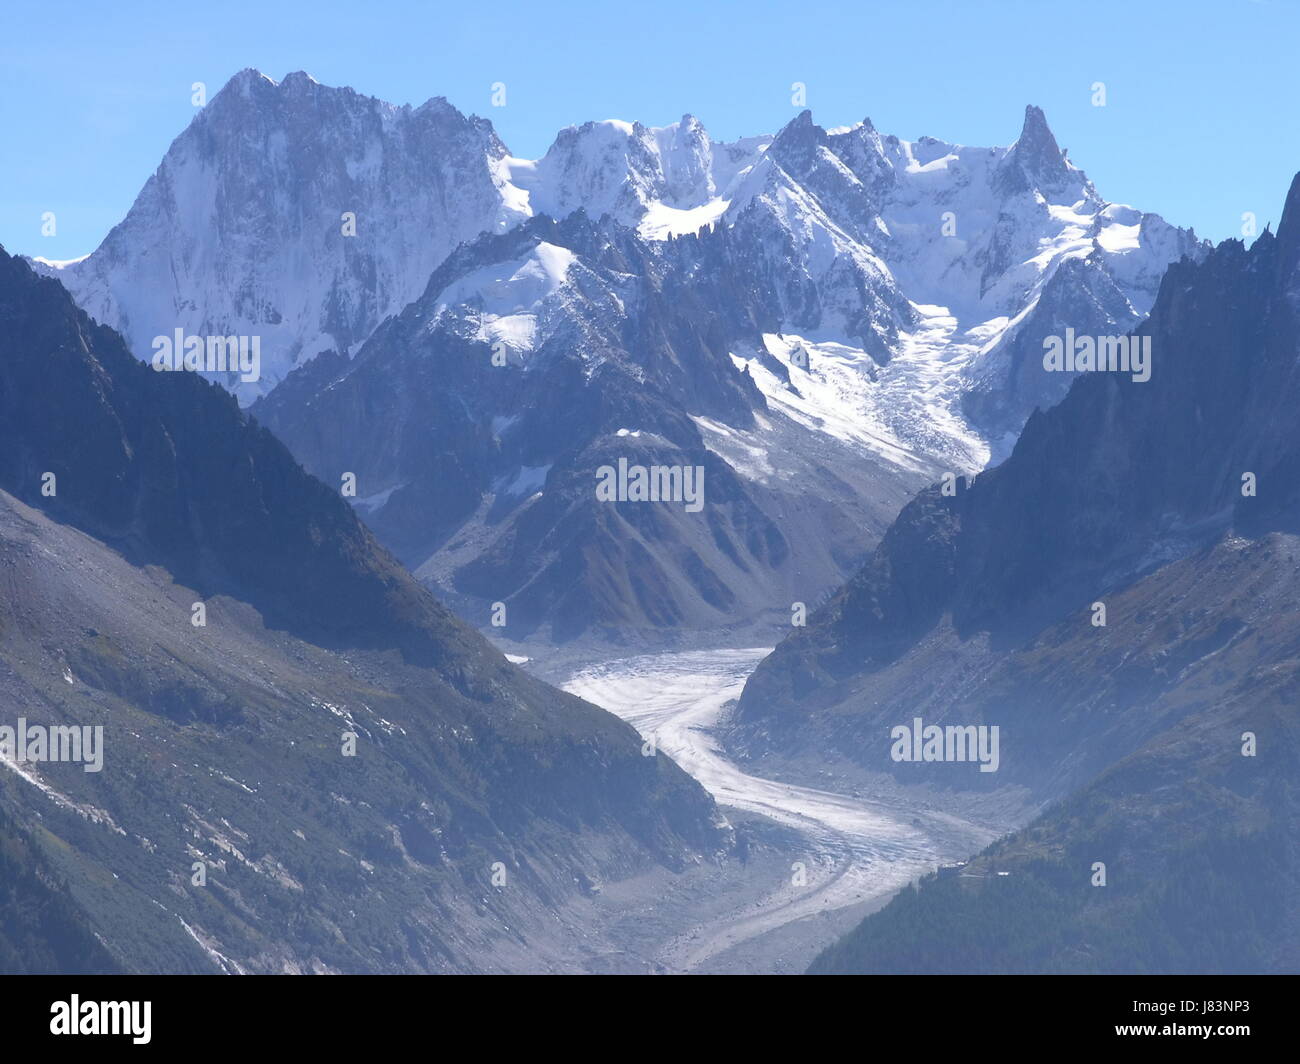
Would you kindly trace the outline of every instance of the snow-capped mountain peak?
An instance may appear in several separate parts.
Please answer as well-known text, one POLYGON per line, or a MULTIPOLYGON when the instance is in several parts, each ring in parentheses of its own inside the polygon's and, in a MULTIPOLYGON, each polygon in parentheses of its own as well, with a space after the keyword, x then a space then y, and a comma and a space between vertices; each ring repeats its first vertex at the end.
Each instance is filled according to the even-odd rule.
POLYGON ((488 121, 465 116, 439 97, 417 108, 399 107, 341 88, 323 86, 302 71, 279 83, 251 68, 234 76, 176 139, 128 214, 92 255, 57 272, 86 310, 121 331, 139 357, 149 358, 154 338, 182 329, 188 334, 260 337, 261 380, 244 384, 222 377, 246 402, 269 391, 295 366, 330 348, 350 352, 383 320, 419 295, 433 270, 454 247, 484 231, 506 229, 525 216, 502 170, 507 153, 488 121))
POLYGON ((1002 160, 999 175, 1009 191, 1035 190, 1050 203, 1074 203, 1082 199, 1097 201, 1096 191, 1083 173, 1071 163, 1058 145, 1042 110, 1034 105, 1027 105, 1021 134, 1002 160))
MULTIPOLYGON (((1107 203, 1060 148, 1041 109, 1028 105, 1018 138, 1007 148, 970 147, 930 137, 909 141, 880 133, 869 119, 828 132, 803 109, 774 135, 717 142, 691 113, 664 127, 611 119, 567 127, 538 161, 514 158, 484 118, 464 115, 440 96, 416 107, 396 106, 292 72, 279 83, 251 68, 237 74, 179 136, 123 221, 86 260, 39 266, 60 276, 90 313, 120 328, 138 355, 148 359, 154 337, 174 333, 260 336, 263 375, 251 385, 224 378, 245 403, 272 390, 290 370, 331 348, 352 356, 380 322, 416 300, 453 249, 484 234, 508 232, 531 216, 604 218, 652 242, 723 225, 731 234, 734 283, 761 293, 766 330, 865 354, 880 378, 863 384, 905 399, 885 406, 924 420, 955 418, 951 445, 979 462, 970 436, 1013 434, 1031 408, 1060 398, 1069 376, 1046 380, 1027 362, 1032 345, 1068 306, 1079 310, 1080 323, 1127 329, 1146 313, 1165 265, 1201 245, 1155 215, 1107 203), (931 398, 915 407, 912 388, 925 389, 931 398)), ((521 356, 534 345, 539 309, 553 305, 560 283, 535 251, 532 259, 497 265, 449 298, 451 306, 477 304, 483 334, 521 356)), ((894 435, 913 442, 925 426, 894 425, 894 435)), ((606 282, 597 305, 619 306, 606 282)))

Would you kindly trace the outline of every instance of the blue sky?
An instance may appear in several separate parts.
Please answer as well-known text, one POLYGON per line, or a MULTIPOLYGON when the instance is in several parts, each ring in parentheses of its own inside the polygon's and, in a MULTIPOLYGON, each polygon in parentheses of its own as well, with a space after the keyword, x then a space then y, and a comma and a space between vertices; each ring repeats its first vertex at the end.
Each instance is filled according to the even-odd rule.
POLYGON ((174 138, 193 117, 189 86, 203 80, 212 95, 236 70, 253 65, 278 80, 295 69, 397 103, 419 103, 436 94, 492 120, 514 155, 538 156, 563 126, 612 116, 661 126, 691 111, 719 139, 775 130, 795 115, 789 86, 804 81, 815 121, 829 127, 870 117, 881 130, 910 139, 926 134, 968 144, 1007 144, 1017 137, 1025 103, 1042 105, 1058 140, 1109 199, 1152 210, 1215 239, 1239 235, 1243 211, 1276 222, 1289 181, 1300 165, 1300 14, 1296 0, 1107 0, 971 2, 836 0, 624 3, 555 0, 551 3, 283 2, 153 3, 125 0, 104 4, 7 0, 0 49, 0 241, 11 251, 65 259, 90 252, 121 217, 174 138), (507 85, 507 107, 490 106, 490 85, 507 85), (56 212, 57 235, 41 236, 41 215, 56 212), (1106 84, 1107 106, 1092 106, 1092 84, 1106 84))

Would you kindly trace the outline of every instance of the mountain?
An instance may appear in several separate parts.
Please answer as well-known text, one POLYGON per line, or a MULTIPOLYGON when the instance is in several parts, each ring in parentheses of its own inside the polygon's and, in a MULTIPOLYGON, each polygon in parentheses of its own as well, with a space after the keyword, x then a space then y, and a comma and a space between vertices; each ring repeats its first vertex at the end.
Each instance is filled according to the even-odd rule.
MULTIPOLYGON (((1300 868, 1296 847, 1297 795, 1292 769, 1300 749, 1296 718, 1297 674, 1290 665, 1251 690, 1251 698, 1193 713, 1026 826, 965 864, 926 876, 817 957, 809 971, 816 974, 999 974, 1003 973, 1152 974, 1295 973, 1300 967, 1300 868), (1241 756, 1241 735, 1248 730, 1262 737, 1258 760, 1241 756), (1105 865, 1106 883, 1097 883, 1097 863, 1105 865)), ((1289 565, 1297 543, 1259 545, 1237 568, 1260 579, 1262 566, 1289 565)))
POLYGON ((1057 802, 1021 832, 995 845, 963 874, 925 881, 820 959, 814 970, 1295 970, 1300 954, 1293 930, 1300 891, 1295 839, 1296 669, 1300 656, 1299 569, 1300 437, 1292 411, 1300 398, 1300 176, 1292 185, 1277 236, 1266 232, 1248 249, 1236 240, 1171 267, 1137 339, 1150 342, 1151 376, 1096 371, 1076 381, 1060 405, 1031 417, 1008 460, 948 494, 929 488, 906 506, 862 570, 803 628, 784 640, 748 680, 732 722, 731 745, 770 769, 809 750, 957 793, 1022 788, 1038 803, 1057 802), (999 728, 1001 764, 991 773, 953 759, 902 760, 893 730, 916 720, 945 729, 999 728), (1105 862, 1115 890, 1090 887, 1093 861, 1105 862), (946 932, 959 924, 971 931, 955 940, 946 932))
MULTIPOLYGON (((767 405, 748 368, 730 357, 726 337, 748 330, 759 352, 765 293, 738 289, 728 264, 740 253, 727 229, 651 244, 609 220, 593 223, 582 211, 558 223, 544 217, 462 248, 436 271, 423 297, 380 328, 353 359, 325 356, 294 373, 251 411, 327 483, 356 474, 359 511, 410 568, 481 624, 488 625, 494 601, 505 605, 503 634, 519 639, 541 633, 561 641, 595 633, 619 640, 628 632, 663 638, 774 612, 789 617, 790 604, 831 585, 859 553, 863 530, 878 531, 905 500, 902 486, 937 474, 935 466, 845 420, 810 438, 796 417, 767 405), (620 464, 700 472, 700 497, 666 502, 604 501, 597 496, 598 472, 620 464)), ((766 352, 754 357, 799 402, 800 373, 766 352)))
POLYGON ((1058 402, 1074 375, 1035 372, 1042 341, 1068 319, 1080 331, 1121 334, 1145 317, 1167 264, 1205 254, 1201 241, 1155 216, 1106 201, 1057 145, 1040 109, 1027 107, 1021 135, 1009 149, 882 136, 869 121, 828 132, 803 111, 775 135, 717 142, 692 115, 660 129, 614 120, 566 128, 540 161, 511 157, 484 119, 462 116, 443 101, 401 109, 293 74, 280 83, 246 70, 217 95, 174 144, 128 216, 85 261, 37 267, 58 275, 90 313, 119 328, 142 359, 158 336, 260 336, 263 376, 249 383, 218 373, 311 471, 333 485, 346 471, 358 475, 357 505, 386 545, 464 615, 481 624, 504 602, 513 638, 662 640, 677 632, 721 634, 785 626, 796 603, 816 604, 853 571, 907 498, 946 471, 972 473, 1004 455, 1032 410, 1058 402), (596 473, 619 462, 704 470, 704 513, 594 501, 596 473), (357 214, 357 236, 339 233, 339 203, 357 214))
POLYGON ((653 239, 690 233, 717 219, 729 204, 725 196, 739 174, 750 166, 770 137, 745 138, 732 143, 714 142, 698 119, 688 113, 675 125, 657 128, 614 120, 587 123, 562 130, 541 160, 510 159, 510 181, 526 194, 529 211, 559 219, 581 210, 596 218, 607 215, 653 239))
POLYGON ((417 108, 397 107, 352 91, 322 86, 304 72, 293 73, 278 83, 252 69, 232 77, 177 138, 123 220, 93 254, 56 270, 86 312, 117 329, 140 358, 152 358, 154 338, 181 328, 189 335, 258 336, 261 350, 261 379, 245 383, 221 373, 211 375, 236 388, 246 402, 272 388, 291 368, 327 349, 351 350, 381 322, 418 295, 433 269, 457 244, 484 231, 508 228, 524 216, 507 181, 506 150, 487 121, 466 117, 439 97, 417 108), (354 216, 354 235, 345 235, 347 213, 354 216))
POLYGON ((221 389, 188 373, 158 373, 134 359, 119 336, 80 312, 62 287, 0 251, 0 722, 7 727, 103 727, 101 772, 78 763, 2 759, 0 775, 0 862, 24 870, 0 891, 0 954, 54 969, 152 971, 443 971, 578 968, 593 943, 580 904, 603 883, 658 866, 683 869, 728 848, 728 834, 707 794, 665 756, 645 757, 632 727, 521 672, 446 610, 382 549, 339 495, 313 479, 221 389), (27 947, 54 923, 63 928, 42 954, 27 947))

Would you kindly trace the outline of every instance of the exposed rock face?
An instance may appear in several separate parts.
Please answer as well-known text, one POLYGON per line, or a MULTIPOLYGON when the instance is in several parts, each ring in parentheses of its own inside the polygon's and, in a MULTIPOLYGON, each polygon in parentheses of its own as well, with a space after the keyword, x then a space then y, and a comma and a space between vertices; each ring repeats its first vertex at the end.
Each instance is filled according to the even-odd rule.
POLYGON ((1296 177, 1277 236, 1222 244, 1202 262, 1172 266, 1141 334, 1152 340, 1153 370, 1145 384, 1107 371, 1077 381, 1061 405, 1031 418, 1010 459, 952 495, 928 490, 905 508, 866 566, 815 618, 760 665, 741 698, 731 742, 759 759, 830 750, 874 769, 956 790, 1026 787, 1047 811, 963 866, 909 888, 815 960, 813 973, 1193 973, 1294 972, 1300 960, 1300 872, 1294 768, 1300 749, 1300 609, 1300 436, 1293 410, 1300 399, 1300 179, 1296 177), (995 773, 940 758, 920 764, 897 759, 891 729, 919 717, 929 726, 1000 728, 1000 765, 995 773))
POLYGON ((716 143, 692 115, 662 129, 610 120, 565 129, 540 161, 512 158, 484 119, 463 116, 443 100, 402 109, 294 74, 279 84, 249 70, 235 77, 176 141, 128 216, 93 255, 56 270, 89 313, 120 330, 143 359, 158 335, 259 337, 261 379, 212 373, 285 440, 302 463, 332 485, 344 471, 363 472, 359 506, 382 540, 465 615, 482 624, 496 601, 510 606, 509 635, 664 640, 672 630, 719 632, 780 625, 794 602, 817 603, 852 572, 909 495, 947 469, 969 474, 1004 455, 1030 413, 1063 397, 1073 374, 1042 374, 1036 353, 1065 320, 1082 332, 1123 333, 1146 315, 1166 264, 1204 253, 1194 234, 1104 199, 1058 147, 1041 111, 1031 106, 1012 148, 982 148, 881 135, 869 122, 827 132, 803 111, 775 135, 716 143), (708 516, 689 519, 670 509, 594 507, 587 488, 608 458, 707 469, 708 516), (509 370, 481 373, 493 344, 508 356, 509 370), (536 574, 520 567, 524 555, 541 559, 536 574))
POLYGON ((1265 234, 1249 250, 1230 240, 1201 262, 1172 266, 1142 335, 1151 337, 1154 364, 1149 382, 1103 371, 1079 380, 1059 407, 1031 417, 1010 459, 946 497, 937 485, 907 505, 861 572, 802 630, 792 635, 755 671, 740 703, 734 741, 755 755, 826 743, 859 762, 899 773, 924 773, 958 787, 1023 782, 1050 796, 1079 784, 1209 700, 1247 697, 1262 662, 1274 661, 1289 612, 1261 585, 1257 599, 1235 593, 1214 568, 1273 535, 1295 533, 1300 491, 1297 470, 1297 284, 1300 184, 1293 187, 1278 235, 1265 234), (1001 724, 1004 760, 998 774, 954 776, 953 765, 894 764, 889 757, 891 726, 918 716, 939 724, 1001 724), (1107 607, 1104 627, 1095 626, 1096 602, 1107 607))
POLYGON ((81 764, 7 760, 0 767, 0 862, 15 859, 34 873, 0 892, 0 958, 15 950, 39 967, 179 971, 435 971, 579 967, 584 930, 557 919, 569 898, 657 863, 678 868, 728 846, 711 798, 665 756, 644 757, 635 731, 602 710, 550 688, 510 664, 438 602, 378 544, 339 495, 312 478, 221 389, 188 373, 157 373, 131 356, 116 333, 89 320, 60 285, 0 251, 0 724, 103 728, 103 770, 87 773, 81 764), (67 925, 44 954, 27 949, 45 911, 67 925), (496 864, 512 889, 492 882, 496 864))

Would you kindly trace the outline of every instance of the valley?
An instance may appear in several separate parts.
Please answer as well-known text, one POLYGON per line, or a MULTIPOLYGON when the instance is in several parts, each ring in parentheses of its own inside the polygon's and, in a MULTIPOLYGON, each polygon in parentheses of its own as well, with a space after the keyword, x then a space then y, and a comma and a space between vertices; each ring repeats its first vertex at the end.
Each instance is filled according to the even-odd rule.
MULTIPOLYGON (((1300 174, 1276 227, 1215 245, 1154 213, 1108 200, 1061 146, 1038 105, 998 104, 1005 126, 942 116, 997 147, 815 122, 800 91, 759 136, 719 139, 690 114, 665 127, 612 119, 565 126, 535 159, 515 154, 490 121, 436 97, 412 108, 294 73, 278 81, 250 67, 192 112, 124 217, 86 257, 0 253, 0 971, 697 974, 1288 971, 1300 956, 1293 774, 1300 651, 1300 438, 1293 415, 1300 384, 1300 174), (86 737, 74 751, 28 743, 29 734, 86 737)), ((1073 139, 1078 115, 1045 97, 1073 139)))
POLYGON ((998 834, 989 827, 894 798, 872 798, 751 775, 732 761, 717 738, 717 727, 767 648, 705 650, 641 655, 575 668, 558 685, 630 722, 657 751, 667 755, 711 793, 726 815, 743 814, 747 823, 756 817, 782 828, 763 848, 768 859, 758 863, 740 902, 695 922, 684 911, 685 926, 659 943, 655 959, 669 972, 745 970, 773 971, 791 951, 814 953, 908 882, 937 866, 983 848, 998 834))

